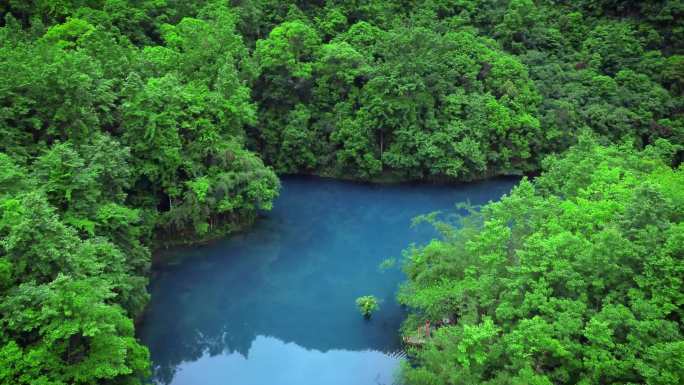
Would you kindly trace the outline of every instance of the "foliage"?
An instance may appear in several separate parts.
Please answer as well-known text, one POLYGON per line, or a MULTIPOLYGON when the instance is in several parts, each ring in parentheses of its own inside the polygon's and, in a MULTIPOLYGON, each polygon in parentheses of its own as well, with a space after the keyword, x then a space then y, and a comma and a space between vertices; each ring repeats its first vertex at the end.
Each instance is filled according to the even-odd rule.
POLYGON ((375 296, 371 295, 363 296, 356 299, 356 304, 361 314, 366 318, 370 318, 373 312, 379 310, 379 301, 375 296))
POLYGON ((112 381, 125 376, 132 385, 148 372, 148 349, 139 345, 133 334, 133 322, 129 317, 140 312, 147 299, 145 278, 131 274, 125 256, 114 245, 102 238, 81 241, 74 229, 64 224, 41 192, 32 192, 3 197, 0 202, 0 263, 2 274, 0 285, 0 347, 1 353, 0 382, 10 384, 87 384, 112 381))
MULTIPOLYGON (((173 242, 193 242, 224 235, 251 223, 261 210, 269 210, 280 186, 275 172, 317 174, 353 179, 467 180, 540 171, 547 155, 564 151, 577 143, 580 132, 590 131, 602 144, 621 144, 620 150, 583 145, 545 165, 549 172, 532 185, 526 182, 504 204, 512 211, 482 228, 490 239, 477 250, 451 239, 414 251, 419 255, 468 255, 460 262, 434 264, 434 284, 407 301, 424 315, 441 317, 458 303, 458 313, 475 317, 459 329, 445 328, 434 333, 439 348, 424 350, 424 357, 454 354, 457 371, 425 364, 407 372, 411 378, 447 378, 457 372, 471 383, 502 368, 501 383, 634 382, 674 382, 682 344, 669 344, 675 337, 672 291, 657 292, 649 279, 675 274, 677 208, 684 204, 676 193, 679 174, 654 163, 664 139, 675 145, 684 144, 684 8, 679 0, 639 2, 618 0, 544 1, 518 0, 308 1, 9 0, 0 3, 0 325, 0 383, 135 383, 146 370, 146 351, 134 341, 131 322, 145 307, 151 249, 173 242), (583 262, 606 259, 584 287, 571 276, 563 298, 534 310, 536 318, 518 316, 544 295, 563 286, 547 271, 510 272, 501 263, 502 241, 509 238, 527 244, 522 261, 575 249, 583 262), (452 282, 480 255, 488 256, 487 275, 474 275, 458 285, 476 285, 473 276, 503 294, 503 285, 520 284, 518 273, 535 278, 518 289, 525 298, 474 297, 452 282), (565 326, 582 328, 566 334, 548 317, 556 311, 565 326), (580 357, 572 338, 579 337, 593 348, 580 357), (571 293, 585 287, 592 290, 578 303, 571 293), (639 212, 637 201, 650 208, 662 207, 657 213, 639 212), (596 295, 615 289, 610 305, 596 295), (498 315, 490 311, 497 301, 507 301, 498 315), (529 199, 527 212, 510 202, 529 199), (599 167, 604 161, 625 174, 599 167)), ((475 219, 502 216, 494 204, 453 236, 472 239, 482 230, 475 219)), ((545 261, 564 272, 577 264, 545 261)), ((682 160, 682 148, 673 146, 673 165, 682 160)), ((504 250, 517 250, 524 245, 510 243, 504 250)))
MULTIPOLYGON (((539 98, 523 66, 514 59, 496 50, 492 43, 468 33, 439 33, 423 28, 398 27, 371 38, 370 47, 355 44, 360 38, 342 35, 327 44, 321 44, 315 30, 299 20, 275 27, 268 39, 258 41, 255 53, 261 72, 257 85, 260 110, 260 146, 265 157, 275 163, 277 169, 284 172, 330 169, 332 173, 367 178, 377 175, 385 166, 407 177, 444 176, 465 179, 484 175, 490 170, 529 169, 534 167, 530 142, 537 134, 539 123, 534 116, 539 98), (295 136, 301 144, 297 152, 290 144, 295 136), (496 144, 506 140, 510 149, 503 150, 496 144), (488 76, 479 76, 485 70, 488 76)), ((360 24, 350 27, 364 33, 360 24)))
POLYGON ((0 72, 5 80, 0 91, 0 256, 0 384, 139 384, 149 375, 148 351, 135 339, 133 321, 141 315, 149 297, 147 289, 151 249, 172 240, 186 243, 223 235, 252 221, 260 210, 269 210, 280 186, 276 176, 257 155, 245 149, 244 125, 255 121, 255 111, 241 66, 247 52, 240 36, 234 32, 235 16, 227 7, 214 6, 205 10, 202 19, 186 17, 173 24, 165 23, 140 29, 124 17, 152 24, 151 5, 140 1, 141 10, 125 1, 36 3, 14 2, 0 6, 6 22, 0 29, 0 72), (158 29, 159 37, 147 33, 158 29), (131 44, 145 42, 144 48, 131 44))
POLYGON ((682 334, 684 265, 682 258, 684 169, 668 167, 675 147, 662 140, 638 153, 627 145, 603 147, 587 137, 563 156, 548 158, 543 175, 532 182, 524 179, 510 195, 471 214, 459 229, 447 229, 443 239, 409 251, 405 269, 409 280, 398 297, 413 310, 405 329, 411 330, 424 319, 439 320, 447 316, 457 321, 438 329, 424 348, 414 352, 418 366, 405 366, 403 374, 408 384, 598 383, 632 383, 671 384, 683 381, 682 334))
MULTIPOLYGON (((136 164, 151 176, 144 184, 164 184, 155 194, 158 206, 180 203, 189 180, 208 176, 195 159, 190 166, 179 162, 180 152, 196 153, 182 142, 196 140, 190 130, 217 130, 200 144, 211 149, 225 135, 242 137, 246 127, 246 145, 280 173, 311 173, 369 180, 388 173, 403 179, 443 178, 461 180, 538 170, 543 156, 566 149, 576 141, 577 133, 588 128, 611 142, 629 139, 641 148, 663 137, 675 142, 684 141, 681 92, 682 8, 678 1, 637 2, 595 1, 561 2, 514 0, 500 2, 423 0, 411 5, 397 0, 382 2, 305 2, 254 0, 237 2, 205 1, 195 3, 115 0, 68 2, 8 2, 0 11, 7 18, 0 71, 10 83, 0 93, 3 104, 3 151, 28 158, 38 153, 35 142, 85 138, 99 126, 122 139, 135 155, 159 166, 136 164), (51 95, 66 95, 68 103, 50 99, 51 95), (168 131, 168 137, 156 138, 151 133, 168 131), (171 181, 173 173, 189 176, 171 181), (143 134, 148 141, 136 141, 143 134)), ((208 220, 185 218, 177 222, 189 229, 208 220)))
MULTIPOLYGON (((403 179, 444 178, 462 180, 537 170, 544 155, 566 149, 576 141, 577 133, 588 128, 612 142, 628 138, 641 147, 663 137, 682 142, 681 94, 677 75, 679 46, 670 39, 681 31, 671 21, 679 15, 676 2, 638 9, 622 4, 626 17, 614 17, 610 5, 600 5, 599 18, 593 14, 597 8, 518 0, 506 2, 463 1, 448 5, 438 1, 423 1, 411 11, 396 1, 350 7, 344 2, 319 8, 309 5, 276 7, 263 1, 258 8, 273 20, 270 32, 255 40, 254 59, 258 71, 253 95, 258 108, 258 124, 248 130, 252 145, 277 171, 287 173, 305 172, 371 180, 389 172, 403 179), (647 18, 628 18, 641 10, 647 18)), ((241 5, 236 13, 246 12, 246 5, 241 5)))

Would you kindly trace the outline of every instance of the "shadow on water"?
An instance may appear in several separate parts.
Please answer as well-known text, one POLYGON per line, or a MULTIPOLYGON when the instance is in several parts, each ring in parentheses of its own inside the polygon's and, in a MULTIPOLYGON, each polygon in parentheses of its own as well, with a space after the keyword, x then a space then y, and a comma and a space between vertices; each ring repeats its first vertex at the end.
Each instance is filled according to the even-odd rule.
POLYGON ((183 257, 181 264, 160 268, 151 285, 152 301, 139 331, 142 341, 150 347, 154 368, 155 381, 166 384, 223 384, 228 382, 246 384, 324 383, 389 384, 400 359, 397 331, 404 315, 394 298, 402 276, 399 270, 380 271, 378 264, 387 257, 398 257, 410 243, 425 243, 436 235, 428 224, 410 228, 412 217, 437 210, 448 211, 458 202, 485 203, 507 193, 518 179, 502 179, 456 186, 416 185, 369 185, 305 177, 285 177, 283 188, 274 208, 248 232, 209 245, 174 250, 183 257), (381 299, 381 309, 368 322, 362 318, 355 307, 355 297, 372 293, 381 299))

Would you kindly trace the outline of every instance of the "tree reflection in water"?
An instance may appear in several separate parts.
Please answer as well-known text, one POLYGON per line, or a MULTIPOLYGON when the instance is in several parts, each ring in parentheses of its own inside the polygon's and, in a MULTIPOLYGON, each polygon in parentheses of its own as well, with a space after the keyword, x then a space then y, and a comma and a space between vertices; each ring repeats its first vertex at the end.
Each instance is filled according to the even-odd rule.
MULTIPOLYGON (((393 353, 400 349, 397 331, 403 318, 403 312, 393 299, 403 274, 397 269, 381 272, 377 265, 386 258, 400 256, 402 250, 412 242, 424 243, 436 234, 427 224, 411 228, 411 219, 417 215, 438 210, 450 210, 456 202, 467 201, 477 205, 498 198, 509 190, 517 180, 509 179, 455 186, 405 185, 367 185, 312 178, 284 178, 282 193, 273 210, 246 233, 204 246, 174 250, 185 259, 179 264, 160 268, 151 285, 152 301, 139 331, 141 338, 150 348, 154 365, 155 381, 166 384, 186 384, 184 375, 175 376, 179 368, 193 372, 195 383, 210 384, 221 378, 231 378, 245 384, 257 374, 264 383, 276 383, 282 374, 277 363, 251 362, 255 350, 267 355, 268 348, 285 355, 280 361, 304 368, 318 367, 319 377, 312 377, 311 381, 328 374, 336 378, 347 378, 361 357, 375 361, 385 379, 399 362, 393 353), (381 310, 369 320, 362 319, 355 307, 355 298, 371 293, 382 300, 381 310), (338 361, 336 366, 325 365, 333 358, 338 361), (224 362, 223 369, 208 362, 224 362)), ((373 376, 366 382, 376 384, 373 376)))

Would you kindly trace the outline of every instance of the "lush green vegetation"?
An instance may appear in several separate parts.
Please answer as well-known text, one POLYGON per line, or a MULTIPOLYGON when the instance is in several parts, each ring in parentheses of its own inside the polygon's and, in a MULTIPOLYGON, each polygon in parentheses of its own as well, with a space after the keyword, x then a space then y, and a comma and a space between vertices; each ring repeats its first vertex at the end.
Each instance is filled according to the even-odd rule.
POLYGON ((133 320, 141 314, 148 299, 146 288, 151 246, 169 243, 195 241, 225 233, 251 223, 259 209, 269 209, 280 185, 274 172, 263 164, 258 155, 245 148, 245 126, 256 122, 256 110, 244 78, 242 63, 249 55, 235 27, 236 16, 223 6, 206 13, 205 19, 185 19, 173 25, 153 22, 148 10, 123 2, 39 2, 3 2, 5 25, 0 31, 0 136, 0 374, 0 384, 133 384, 141 382, 149 366, 147 349, 135 340, 133 320))
POLYGON ((405 371, 408 381, 418 383, 549 383, 668 383, 682 381, 681 260, 681 167, 684 126, 684 7, 681 0, 634 1, 480 0, 297 1, 9 0, 0 3, 0 378, 2 384, 136 384, 148 368, 147 350, 135 341, 132 321, 144 310, 151 248, 170 243, 197 241, 225 234, 251 224, 260 209, 269 209, 279 187, 276 173, 309 173, 364 180, 431 179, 468 180, 504 174, 536 173, 545 164, 546 174, 533 183, 525 182, 504 202, 487 207, 458 231, 445 227, 445 240, 413 252, 407 268, 410 278, 401 298, 416 311, 406 325, 446 315, 458 316, 458 324, 442 328, 417 356, 420 366, 405 371), (543 159, 577 144, 581 131, 592 135, 563 157, 543 159))
POLYGON ((408 334, 426 320, 456 319, 455 323, 437 329, 426 345, 415 352, 420 367, 406 367, 404 374, 410 384, 625 384, 629 383, 674 384, 684 382, 684 260, 684 168, 670 168, 674 147, 662 140, 640 152, 626 146, 603 147, 586 138, 564 155, 547 159, 544 174, 532 182, 524 179, 507 198, 487 205, 463 220, 458 229, 445 222, 436 221, 444 239, 409 251, 405 268, 409 278, 400 295, 401 301, 415 310, 405 325, 408 334))
POLYGON ((380 308, 378 299, 372 295, 365 295, 367 296, 362 296, 356 299, 356 303, 357 307, 362 315, 366 318, 370 318, 373 312, 377 311, 380 308))

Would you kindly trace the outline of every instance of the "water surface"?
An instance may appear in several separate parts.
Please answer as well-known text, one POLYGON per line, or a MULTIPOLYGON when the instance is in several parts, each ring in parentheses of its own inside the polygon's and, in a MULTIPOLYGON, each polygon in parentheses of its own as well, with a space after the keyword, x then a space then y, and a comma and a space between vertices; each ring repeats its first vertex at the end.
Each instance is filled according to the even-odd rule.
POLYGON ((139 332, 143 342, 149 346, 153 362, 155 383, 185 385, 243 384, 247 385, 312 384, 391 384, 402 355, 397 331, 405 314, 394 298, 403 274, 397 269, 382 270, 378 266, 384 259, 398 256, 411 243, 423 244, 437 235, 429 225, 410 227, 412 217, 435 211, 452 211, 455 203, 467 201, 477 205, 498 199, 514 185, 515 179, 494 180, 464 185, 444 186, 410 184, 394 185, 369 185, 309 177, 285 177, 281 194, 272 210, 246 233, 207 245, 172 251, 184 258, 180 264, 160 268, 150 285, 152 300, 139 332), (381 299, 381 308, 368 322, 359 315, 354 302, 358 296, 373 294, 381 299))

